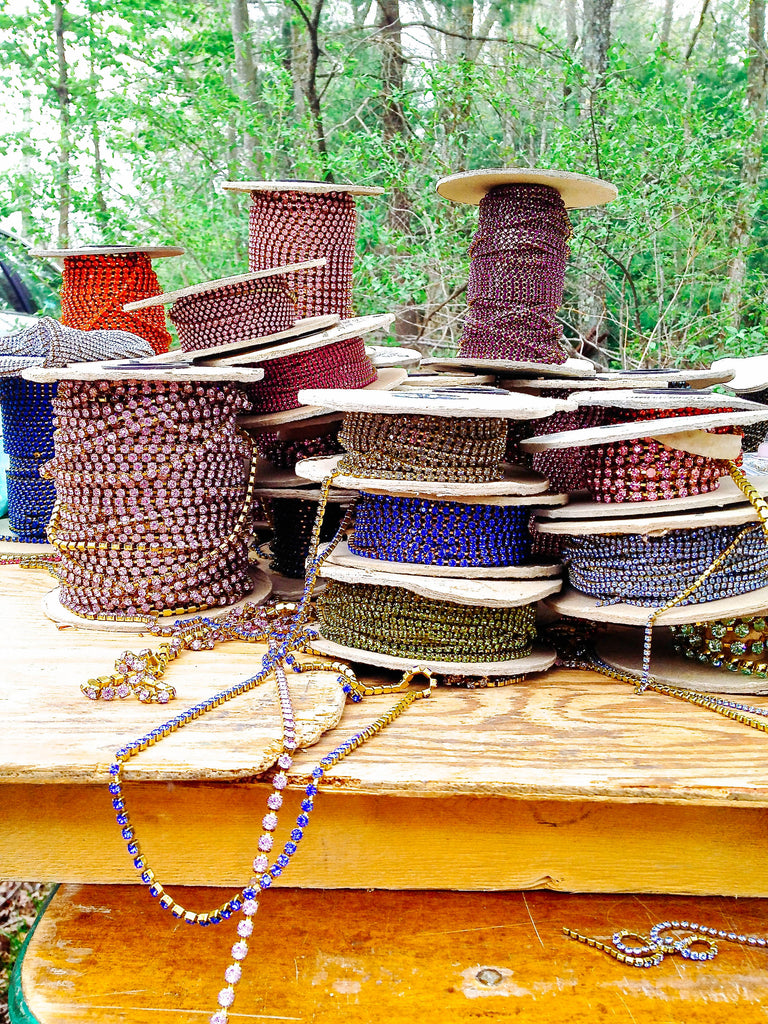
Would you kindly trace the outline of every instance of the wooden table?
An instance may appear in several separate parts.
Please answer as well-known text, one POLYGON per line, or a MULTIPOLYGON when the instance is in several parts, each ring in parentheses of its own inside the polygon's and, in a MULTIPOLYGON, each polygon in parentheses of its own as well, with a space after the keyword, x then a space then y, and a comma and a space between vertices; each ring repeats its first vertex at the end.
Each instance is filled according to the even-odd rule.
MULTIPOLYGON (((766 737, 719 716, 657 694, 634 695, 630 687, 587 672, 554 671, 523 685, 487 690, 442 690, 415 705, 377 737, 326 774, 301 856, 291 865, 291 886, 491 890, 546 888, 579 892, 657 892, 767 896, 768 872, 765 865, 768 777, 766 737)), ((105 784, 114 749, 169 718, 169 708, 126 702, 90 702, 78 692, 81 681, 109 671, 118 655, 159 641, 54 627, 40 612, 40 599, 52 585, 45 572, 2 568, 0 606, 5 635, 0 766, 0 868, 4 877, 79 882, 119 883, 137 880, 116 827, 105 784)), ((175 884, 236 886, 251 860, 267 787, 256 775, 253 750, 263 738, 263 700, 251 693, 213 712, 132 761, 125 773, 132 817, 158 875, 175 884)), ((262 651, 246 644, 227 644, 212 652, 186 653, 169 669, 180 709, 256 670, 262 651)), ((394 701, 383 695, 346 708, 340 726, 295 759, 286 815, 296 810, 302 786, 319 757, 394 701)))
MULTIPOLYGON (((646 927, 660 917, 685 914, 718 926, 765 933, 761 901, 700 897, 768 895, 765 863, 768 786, 765 736, 707 712, 653 693, 635 697, 631 688, 590 672, 554 671, 522 685, 490 690, 439 690, 326 775, 301 852, 292 863, 286 886, 269 895, 263 949, 280 936, 266 971, 250 964, 233 1019, 328 1022, 515 1020, 515 1024, 621 1022, 628 1024, 712 1024, 726 1006, 747 1024, 767 1021, 766 953, 739 949, 706 966, 674 960, 651 972, 630 969, 562 938, 563 923, 607 938, 616 926, 646 927), (678 893, 689 897, 625 896, 621 893, 678 893), (609 895, 570 896, 531 888, 609 895), (373 895, 364 889, 412 890, 373 895)), ((86 701, 79 683, 108 672, 120 652, 159 643, 154 639, 57 628, 41 614, 40 599, 53 585, 45 572, 1 568, 0 611, 5 628, 0 677, 0 870, 3 876, 66 882, 39 924, 15 981, 15 1022, 134 1024, 207 1021, 220 980, 232 929, 194 930, 159 913, 142 890, 113 884, 137 881, 118 833, 105 785, 114 749, 169 718, 168 707, 86 701)), ((256 691, 213 712, 129 763, 128 803, 143 847, 162 882, 173 885, 239 887, 247 876, 267 792, 257 764, 276 714, 256 691)), ((180 709, 258 669, 261 648, 229 643, 213 652, 187 653, 169 669, 180 709)), ((291 773, 285 818, 295 812, 303 786, 319 757, 394 701, 383 695, 346 708, 340 726, 297 757, 291 773)), ((179 893, 194 906, 216 902, 217 893, 179 893)))

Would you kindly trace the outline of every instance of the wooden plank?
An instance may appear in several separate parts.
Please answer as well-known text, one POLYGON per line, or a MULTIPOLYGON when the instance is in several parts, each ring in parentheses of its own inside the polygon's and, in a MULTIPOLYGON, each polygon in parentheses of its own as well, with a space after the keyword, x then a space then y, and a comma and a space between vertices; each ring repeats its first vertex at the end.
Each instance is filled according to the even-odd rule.
MULTIPOLYGON (((732 806, 735 802, 768 807, 768 775, 764 736, 727 719, 657 694, 634 695, 632 688, 592 673, 558 670, 508 688, 479 690, 440 689, 430 701, 420 701, 378 737, 328 773, 327 785, 355 792, 420 796, 493 795, 528 799, 639 801, 732 806)), ((43 616, 39 601, 53 585, 47 573, 4 566, 0 578, 0 611, 5 631, 0 708, 4 728, 0 748, 0 782, 87 783, 104 779, 115 749, 208 695, 252 674, 260 666, 262 647, 228 643, 214 651, 189 652, 170 668, 168 678, 180 691, 176 706, 143 706, 132 699, 120 702, 90 702, 79 693, 80 683, 108 671, 123 650, 155 645, 158 641, 69 629, 60 631, 43 616)), ((127 777, 146 781, 250 778, 256 769, 253 752, 265 714, 257 692, 235 700, 142 754, 128 765, 127 777)), ((300 782, 322 754, 378 716, 395 699, 384 695, 347 708, 339 727, 297 760, 293 775, 300 782)), ((755 698, 754 703, 768 708, 767 698, 755 698)))
MULTIPOLYGON (((284 889, 264 897, 231 1016, 232 1021, 285 1021, 321 1024, 381 1024, 416 1020, 429 1024, 494 1020, 531 1024, 706 1024, 732 1018, 744 1024, 763 1024, 768 1018, 768 951, 723 944, 716 960, 703 964, 674 957, 647 971, 626 966, 564 937, 563 924, 606 939, 620 926, 646 930, 653 922, 675 917, 743 933, 764 934, 765 908, 761 901, 636 897, 583 897, 536 893, 521 895, 431 893, 300 892, 284 889)), ((38 924, 22 963, 22 990, 27 1009, 40 1024, 161 1024, 200 1024, 214 1011, 234 935, 232 922, 201 932, 142 906, 118 887, 62 887, 38 924)), ((214 906, 222 891, 185 891, 183 900, 214 906)))
MULTIPOLYGON (((465 796, 440 799, 361 795, 322 787, 304 841, 283 881, 292 886, 322 888, 376 888, 488 890, 545 888, 581 892, 672 892, 720 895, 768 896, 768 873, 765 869, 766 811, 747 807, 717 807, 516 800, 465 796)), ((210 884, 240 886, 249 873, 268 789, 264 784, 144 783, 126 787, 128 804, 142 850, 163 884, 210 884)), ((115 823, 104 786, 1 786, 0 865, 5 876, 76 882, 134 883, 138 880, 115 823)), ((288 791, 276 840, 280 847, 298 811, 300 792, 288 791)))

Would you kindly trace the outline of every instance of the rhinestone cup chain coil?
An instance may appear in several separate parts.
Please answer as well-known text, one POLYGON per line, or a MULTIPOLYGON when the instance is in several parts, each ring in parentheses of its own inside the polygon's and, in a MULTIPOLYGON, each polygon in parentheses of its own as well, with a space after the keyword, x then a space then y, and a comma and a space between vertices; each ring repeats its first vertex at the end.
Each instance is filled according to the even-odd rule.
POLYGON ((0 378, 0 408, 2 412, 3 444, 8 460, 7 478, 9 526, 13 534, 9 539, 29 543, 45 543, 46 530, 55 501, 55 488, 51 482, 40 477, 40 467, 54 455, 52 400, 56 393, 56 384, 37 384, 15 376, 0 378))
POLYGON ((568 357, 562 343, 562 330, 556 315, 562 303, 571 226, 563 200, 557 190, 546 185, 528 184, 512 184, 494 187, 480 200, 478 229, 469 249, 471 259, 467 293, 469 306, 460 345, 460 357, 527 361, 555 364, 563 363, 568 357))
POLYGON ((61 322, 67 326, 87 331, 98 329, 126 331, 146 339, 156 353, 167 352, 172 338, 166 329, 164 309, 159 305, 133 312, 124 312, 122 305, 161 294, 162 290, 149 258, 145 252, 119 255, 86 255, 65 257, 61 295, 61 322))

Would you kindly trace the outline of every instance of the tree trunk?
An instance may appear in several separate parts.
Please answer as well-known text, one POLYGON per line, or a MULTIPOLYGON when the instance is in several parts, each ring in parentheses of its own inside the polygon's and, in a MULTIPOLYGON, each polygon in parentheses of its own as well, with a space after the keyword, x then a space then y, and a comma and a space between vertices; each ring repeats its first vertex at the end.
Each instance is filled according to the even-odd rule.
POLYGON ((669 46, 673 16, 674 0, 665 0, 665 5, 661 29, 660 43, 665 48, 669 46))
MULTIPOLYGON (((243 103, 246 123, 250 122, 249 112, 255 107, 258 99, 258 92, 251 40, 251 28, 247 0, 230 0, 230 18, 235 57, 235 69, 239 96, 243 103)), ((247 165, 254 164, 255 137, 247 130, 244 134, 243 145, 244 157, 247 165)))
MULTIPOLYGON (((381 78, 381 96, 383 105, 382 124, 382 138, 386 152, 396 155, 401 152, 408 127, 401 101, 404 76, 404 61, 401 43, 401 25, 399 0, 377 0, 378 13, 377 24, 382 51, 381 78)), ((412 207, 406 191, 396 185, 388 194, 387 223, 393 234, 411 235, 412 207)), ((406 343, 418 335, 420 324, 418 315, 411 296, 404 307, 396 310, 395 331, 398 342, 406 343)), ((395 279, 402 283, 396 256, 393 251, 395 279)))
MULTIPOLYGON (((582 47, 582 58, 586 71, 585 96, 581 117, 588 122, 589 131, 592 137, 597 174, 601 175, 601 164, 599 132, 605 113, 604 89, 608 50, 610 45, 610 23, 613 0, 584 0, 584 17, 582 47)), ((602 264, 596 264, 586 273, 582 273, 579 282, 578 312, 579 330, 585 355, 592 354, 596 359, 599 350, 605 348, 606 338, 604 327, 606 307, 607 273, 602 264)), ((595 214, 599 220, 603 214, 602 210, 595 214)), ((597 234, 600 230, 599 223, 594 226, 597 234)))
MULTIPOLYGON (((564 115, 567 122, 573 126, 576 124, 577 112, 581 105, 581 93, 576 78, 572 74, 571 81, 565 80, 563 91, 563 97, 564 115)), ((579 41, 579 37, 577 13, 577 0, 565 0, 565 13, 567 45, 570 56, 574 59, 579 41)))
POLYGON ((69 223, 71 200, 71 175, 70 162, 71 154, 69 78, 64 36, 64 12, 62 0, 53 0, 55 45, 57 57, 57 83, 55 90, 58 99, 59 113, 59 137, 58 210, 59 214, 58 231, 58 246, 64 248, 70 246, 69 223))
POLYGON ((751 239, 752 216, 762 164, 762 146, 765 129, 766 97, 768 92, 766 76, 768 68, 765 50, 765 0, 750 0, 749 11, 749 57, 746 101, 748 110, 753 120, 753 130, 744 147, 737 204, 729 239, 729 246, 734 252, 729 268, 728 282, 724 298, 724 306, 728 309, 733 327, 739 327, 747 265, 746 256, 751 239))
POLYGON ((318 89, 318 69, 321 52, 319 37, 320 22, 325 0, 313 0, 311 9, 307 11, 302 0, 287 0, 298 12, 307 29, 308 43, 308 54, 306 68, 306 77, 302 87, 313 124, 315 143, 319 159, 322 180, 333 181, 333 176, 330 169, 326 136, 322 112, 321 99, 318 89))

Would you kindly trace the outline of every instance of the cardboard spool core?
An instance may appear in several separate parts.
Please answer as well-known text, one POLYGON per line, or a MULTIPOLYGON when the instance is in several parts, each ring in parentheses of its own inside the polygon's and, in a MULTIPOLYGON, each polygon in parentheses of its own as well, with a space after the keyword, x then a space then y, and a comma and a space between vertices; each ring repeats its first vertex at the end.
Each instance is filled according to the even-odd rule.
MULTIPOLYGON (((680 514, 693 510, 710 510, 720 507, 748 504, 745 495, 730 477, 721 477, 717 488, 706 493, 677 498, 632 502, 593 502, 584 491, 571 495, 569 503, 561 508, 543 509, 538 515, 543 519, 574 520, 597 519, 614 519, 654 516, 667 513, 680 514)), ((768 495, 768 476, 751 476, 747 478, 761 496, 768 495)))
POLYGON ((535 377, 573 378, 575 380, 595 377, 595 366, 587 360, 571 358, 560 364, 552 364, 515 360, 454 357, 445 359, 435 359, 422 362, 422 366, 430 369, 452 371, 458 370, 475 371, 483 373, 504 374, 517 374, 535 377))
MULTIPOLYGON (((466 483, 360 477, 342 474, 334 480, 334 485, 349 490, 358 490, 376 494, 388 494, 440 499, 483 498, 511 495, 521 496, 530 495, 544 495, 549 483, 542 475, 520 467, 505 466, 503 480, 490 482, 466 483)), ((335 456, 302 460, 296 466, 297 475, 313 482, 320 482, 333 472, 343 456, 335 456)))
POLYGON ((322 181, 279 179, 278 180, 240 181, 227 181, 222 184, 222 188, 227 191, 244 192, 298 192, 308 194, 346 193, 355 196, 374 196, 383 194, 386 189, 376 186, 368 186, 344 183, 331 183, 322 181))
POLYGON ((381 654, 337 644, 320 637, 312 643, 313 648, 336 659, 405 672, 419 665, 436 674, 471 676, 489 676, 498 677, 524 675, 543 672, 552 667, 556 660, 555 652, 541 647, 535 648, 531 654, 525 658, 496 662, 446 662, 404 658, 381 654))
MULTIPOLYGON (((60 628, 72 626, 83 630, 133 634, 146 633, 152 627, 146 623, 131 621, 127 619, 92 619, 81 616, 65 607, 61 604, 58 587, 42 597, 42 605, 43 613, 60 628)), ((262 604, 271 594, 271 584, 267 575, 257 569, 250 568, 249 572, 253 585, 252 591, 238 602, 225 606, 216 606, 203 611, 183 613, 176 615, 159 615, 157 620, 160 625, 170 625, 176 621, 188 621, 201 615, 208 616, 223 614, 241 608, 248 603, 262 604)))
POLYGON ((577 173, 550 169, 541 169, 518 167, 504 168, 480 169, 458 173, 439 179, 436 188, 438 194, 450 201, 475 205, 494 187, 509 184, 542 184, 556 189, 560 194, 567 209, 580 209, 607 204, 618 196, 618 189, 610 183, 601 179, 577 173))
MULTIPOLYGON (((614 604, 603 604, 598 600, 569 587, 557 596, 546 598, 546 605, 561 615, 586 620, 644 627, 653 608, 636 606, 622 603, 614 604)), ((655 625, 676 625, 734 617, 741 617, 760 613, 768 608, 768 587, 763 587, 749 593, 730 598, 675 607, 662 612, 655 620, 655 625)))
MULTIPOLYGON (((662 683, 708 693, 768 695, 768 680, 735 672, 690 659, 675 651, 670 631, 662 628, 654 631, 650 675, 662 683)), ((616 627, 596 639, 597 654, 612 667, 621 671, 641 675, 642 667, 643 636, 642 631, 616 627)))

